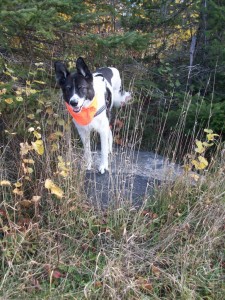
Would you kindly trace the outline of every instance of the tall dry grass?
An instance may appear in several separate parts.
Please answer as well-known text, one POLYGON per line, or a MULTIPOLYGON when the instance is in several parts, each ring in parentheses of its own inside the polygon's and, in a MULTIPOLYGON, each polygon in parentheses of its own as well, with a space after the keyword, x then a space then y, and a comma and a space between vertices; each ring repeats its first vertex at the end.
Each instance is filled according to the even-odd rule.
MULTIPOLYGON (((82 153, 78 139, 71 126, 69 118, 65 112, 57 94, 52 92, 43 109, 39 124, 44 146, 44 154, 40 155, 32 149, 25 155, 21 154, 20 138, 12 135, 7 144, 1 146, 1 164, 0 179, 8 182, 1 185, 1 196, 0 217, 1 235, 0 244, 1 248, 0 295, 4 299, 224 299, 224 215, 225 183, 224 178, 225 166, 219 145, 211 163, 207 170, 202 172, 201 177, 195 177, 195 182, 188 180, 188 172, 155 188, 154 195, 146 195, 139 207, 135 207, 129 197, 125 199, 113 194, 116 205, 109 205, 103 209, 89 200, 84 192, 85 175, 82 166, 82 153), (64 195, 59 197, 45 187, 46 179, 51 179, 64 195), (32 173, 26 173, 24 166, 24 159, 33 159, 32 173)), ((127 107, 116 115, 124 124, 118 136, 122 149, 121 159, 134 158, 134 149, 139 149, 148 111, 144 106, 144 99, 137 93, 137 105, 127 107)), ((167 155, 171 154, 169 143, 176 143, 182 133, 184 119, 177 128, 176 134, 169 138, 167 155)), ((158 150, 162 140, 164 127, 162 119, 158 140, 158 150)), ((23 143, 35 141, 36 137, 30 131, 23 143)), ((26 106, 24 106, 24 118, 26 115, 26 106)))

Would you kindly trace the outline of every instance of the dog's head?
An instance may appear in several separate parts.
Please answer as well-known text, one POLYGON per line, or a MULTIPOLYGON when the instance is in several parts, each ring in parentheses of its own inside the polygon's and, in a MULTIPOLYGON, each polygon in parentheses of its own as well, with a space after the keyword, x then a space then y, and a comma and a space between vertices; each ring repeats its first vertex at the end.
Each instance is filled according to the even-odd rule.
POLYGON ((71 74, 66 67, 62 62, 55 62, 54 66, 55 66, 56 79, 63 92, 63 97, 66 102, 72 106, 74 112, 79 112, 85 104, 91 101, 94 97, 95 93, 93 87, 93 77, 87 66, 84 61, 83 58, 79 57, 76 62, 76 66, 77 72, 71 74))

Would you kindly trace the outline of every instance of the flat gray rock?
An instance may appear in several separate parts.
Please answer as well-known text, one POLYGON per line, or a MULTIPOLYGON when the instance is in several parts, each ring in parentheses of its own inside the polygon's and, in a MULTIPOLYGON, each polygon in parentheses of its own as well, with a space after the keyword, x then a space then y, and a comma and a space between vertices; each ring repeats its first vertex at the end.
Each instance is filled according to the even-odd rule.
POLYGON ((114 150, 113 154, 110 156, 109 171, 102 175, 98 173, 97 168, 100 162, 100 151, 92 152, 94 164, 92 171, 86 171, 85 178, 85 191, 89 199, 93 204, 101 206, 107 206, 111 203, 122 203, 120 201, 129 202, 135 205, 139 206, 148 195, 152 194, 156 186, 163 182, 173 181, 178 176, 182 174, 182 168, 178 165, 170 162, 161 156, 156 155, 152 152, 134 151, 129 149, 125 150, 119 148, 114 150))

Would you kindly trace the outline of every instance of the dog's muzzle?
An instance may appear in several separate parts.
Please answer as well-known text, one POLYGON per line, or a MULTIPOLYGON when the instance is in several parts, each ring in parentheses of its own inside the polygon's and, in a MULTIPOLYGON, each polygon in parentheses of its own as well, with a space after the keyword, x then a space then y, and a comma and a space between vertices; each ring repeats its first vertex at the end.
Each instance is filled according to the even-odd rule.
POLYGON ((71 99, 69 103, 73 110, 73 111, 77 113, 81 111, 79 110, 81 110, 83 105, 79 106, 78 105, 78 101, 77 101, 73 99, 71 99))

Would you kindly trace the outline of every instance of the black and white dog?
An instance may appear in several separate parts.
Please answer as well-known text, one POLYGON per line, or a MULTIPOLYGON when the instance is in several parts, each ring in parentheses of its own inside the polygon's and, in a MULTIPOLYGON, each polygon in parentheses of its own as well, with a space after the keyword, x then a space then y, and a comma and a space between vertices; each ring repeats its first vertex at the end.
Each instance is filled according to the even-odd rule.
POLYGON ((101 146, 101 162, 99 168, 100 173, 103 174, 108 168, 108 154, 112 152, 112 143, 113 141, 112 134, 109 123, 109 113, 113 105, 114 106, 119 107, 127 102, 131 97, 130 93, 122 90, 120 74, 116 68, 107 67, 98 69, 92 74, 84 61, 81 57, 76 60, 76 66, 77 72, 70 73, 66 67, 62 62, 55 62, 55 70, 57 82, 61 88, 63 93, 63 97, 68 110, 73 117, 73 121, 80 135, 84 148, 84 155, 87 169, 90 169, 92 162, 90 144, 90 134, 93 129, 100 134, 101 146))

